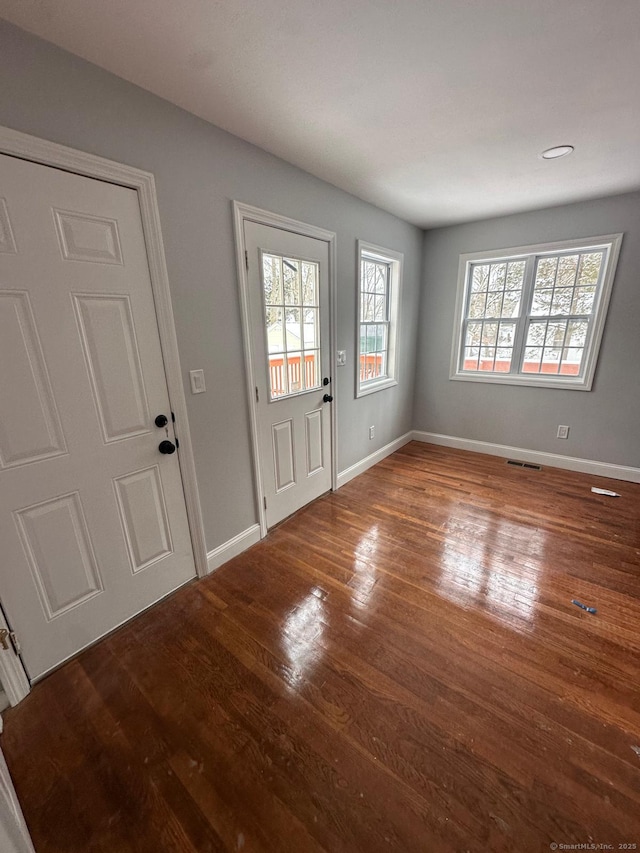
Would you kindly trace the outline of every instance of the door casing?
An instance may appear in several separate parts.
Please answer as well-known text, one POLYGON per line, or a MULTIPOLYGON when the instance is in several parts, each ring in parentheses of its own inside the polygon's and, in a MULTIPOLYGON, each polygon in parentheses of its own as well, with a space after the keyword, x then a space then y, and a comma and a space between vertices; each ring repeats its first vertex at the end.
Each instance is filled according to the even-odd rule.
POLYGON ((255 367, 252 354, 249 303, 249 283, 247 273, 247 258, 244 233, 244 222, 249 221, 317 239, 328 244, 329 262, 329 283, 330 365, 334 400, 331 407, 330 425, 331 437, 331 489, 337 489, 337 357, 336 346, 337 316, 336 233, 249 205, 232 201, 239 291, 243 336, 247 397, 250 419, 255 496, 261 539, 267 534, 266 515, 262 498, 263 490, 258 424, 255 394, 255 367))
MULTIPOLYGON (((182 378, 159 215, 154 176, 148 172, 0 126, 0 153, 129 188, 137 192, 144 234, 161 348, 171 408, 176 418, 176 429, 180 442, 178 457, 197 576, 203 577, 208 573, 207 554, 201 508, 197 486, 196 471, 182 378)), ((17 656, 10 665, 8 655, 6 665, 15 666, 16 685, 23 685, 14 696, 13 705, 26 695, 25 682, 19 676, 18 670, 25 675, 17 656)))

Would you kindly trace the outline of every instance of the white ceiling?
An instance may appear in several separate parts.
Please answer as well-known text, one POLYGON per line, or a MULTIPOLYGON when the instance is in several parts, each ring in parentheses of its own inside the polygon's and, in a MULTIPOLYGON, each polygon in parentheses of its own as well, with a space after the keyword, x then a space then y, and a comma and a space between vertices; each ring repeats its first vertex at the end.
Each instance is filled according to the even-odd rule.
POLYGON ((6 19, 158 95, 329 182, 421 226, 429 227, 640 189, 640 0, 213 0, 0 0, 0 11, 6 19), (542 161, 541 150, 564 143, 575 145, 575 154, 557 161, 542 161))

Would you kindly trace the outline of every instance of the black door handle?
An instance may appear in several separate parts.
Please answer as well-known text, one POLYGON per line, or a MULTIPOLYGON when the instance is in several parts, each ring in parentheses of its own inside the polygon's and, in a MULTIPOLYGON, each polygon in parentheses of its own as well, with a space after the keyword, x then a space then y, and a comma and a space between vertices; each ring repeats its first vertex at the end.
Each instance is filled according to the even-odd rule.
POLYGON ((176 451, 176 446, 172 442, 168 440, 163 440, 158 447, 160 453, 165 454, 172 454, 176 451))
POLYGON ((327 403, 328 402, 332 402, 333 400, 333 396, 329 394, 324 394, 323 398, 323 402, 327 403))

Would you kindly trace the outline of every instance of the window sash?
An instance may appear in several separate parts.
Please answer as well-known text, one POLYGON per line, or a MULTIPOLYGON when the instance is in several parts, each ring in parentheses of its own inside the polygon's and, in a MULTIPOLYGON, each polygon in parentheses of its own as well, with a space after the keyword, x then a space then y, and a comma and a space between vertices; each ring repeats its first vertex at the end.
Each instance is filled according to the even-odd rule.
POLYGON ((364 387, 389 379, 389 350, 391 326, 390 310, 391 298, 391 263, 375 258, 369 257, 363 254, 361 260, 360 319, 359 325, 360 337, 360 349, 358 355, 360 364, 359 377, 360 387, 364 387), (384 292, 366 289, 364 270, 368 263, 384 270, 384 292), (379 297, 384 295, 384 304, 383 319, 365 320, 366 313, 365 308, 367 297, 379 297), (381 356, 382 373, 367 378, 363 378, 362 356, 381 356), (377 338, 378 327, 383 327, 383 345, 370 352, 362 348, 362 340, 366 341, 368 337, 367 332, 368 328, 376 328, 376 340, 377 338))

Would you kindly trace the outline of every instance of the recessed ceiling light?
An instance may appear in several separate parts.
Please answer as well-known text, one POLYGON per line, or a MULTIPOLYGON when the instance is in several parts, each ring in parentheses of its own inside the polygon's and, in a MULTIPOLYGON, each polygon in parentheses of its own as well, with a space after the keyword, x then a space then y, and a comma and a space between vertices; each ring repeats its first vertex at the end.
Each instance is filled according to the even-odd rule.
POLYGON ((562 145, 549 148, 542 152, 541 157, 544 159, 556 159, 570 154, 574 151, 574 147, 570 145, 562 145))

